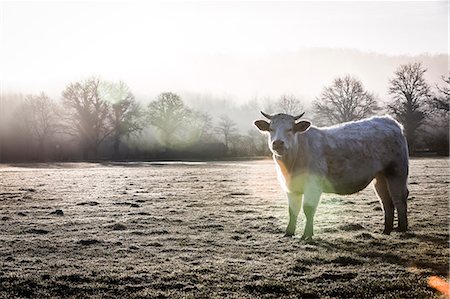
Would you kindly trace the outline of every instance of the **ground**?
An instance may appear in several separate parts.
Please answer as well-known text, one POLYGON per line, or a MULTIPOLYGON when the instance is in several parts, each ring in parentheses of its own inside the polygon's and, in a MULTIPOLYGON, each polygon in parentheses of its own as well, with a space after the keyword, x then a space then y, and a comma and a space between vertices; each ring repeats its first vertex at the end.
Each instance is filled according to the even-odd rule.
POLYGON ((314 240, 310 242, 301 241, 304 220, 298 222, 296 238, 283 237, 287 221, 287 201, 276 180, 275 168, 271 160, 235 162, 187 163, 133 163, 91 164, 85 163, 10 165, 0 165, 0 297, 61 298, 203 298, 225 297, 234 298, 439 298, 439 293, 427 285, 428 278, 435 275, 447 279, 449 274, 449 159, 412 159, 410 169, 409 232, 383 235, 383 212, 372 187, 352 196, 324 195, 317 211, 314 240))

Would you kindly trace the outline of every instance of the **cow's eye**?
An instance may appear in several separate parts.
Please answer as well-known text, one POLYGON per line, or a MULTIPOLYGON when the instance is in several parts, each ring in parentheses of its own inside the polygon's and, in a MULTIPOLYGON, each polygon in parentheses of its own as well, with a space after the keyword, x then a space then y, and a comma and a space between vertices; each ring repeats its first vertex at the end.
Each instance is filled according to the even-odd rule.
POLYGON ((288 132, 293 132, 293 129, 291 128, 289 129, 285 130, 288 132))

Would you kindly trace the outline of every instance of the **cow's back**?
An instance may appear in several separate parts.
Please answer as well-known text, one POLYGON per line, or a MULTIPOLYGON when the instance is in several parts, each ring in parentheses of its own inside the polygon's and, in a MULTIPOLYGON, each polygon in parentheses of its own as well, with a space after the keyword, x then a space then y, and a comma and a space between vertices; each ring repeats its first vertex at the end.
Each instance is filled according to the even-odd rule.
POLYGON ((408 155, 406 141, 402 131, 402 127, 394 120, 390 117, 374 117, 364 120, 346 123, 336 126, 317 129, 321 131, 322 140, 320 141, 322 160, 322 170, 324 174, 325 183, 326 187, 324 191, 343 194, 350 194, 361 190, 367 186, 377 173, 391 169, 397 172, 403 172, 398 175, 407 175, 408 167, 408 155))

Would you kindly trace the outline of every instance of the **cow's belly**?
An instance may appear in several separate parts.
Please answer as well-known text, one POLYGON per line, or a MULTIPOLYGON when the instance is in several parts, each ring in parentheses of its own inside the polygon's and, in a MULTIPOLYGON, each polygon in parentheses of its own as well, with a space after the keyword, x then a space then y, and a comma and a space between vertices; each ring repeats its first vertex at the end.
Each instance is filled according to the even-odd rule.
POLYGON ((368 161, 365 163, 360 162, 350 159, 343 159, 337 163, 331 163, 328 160, 328 172, 324 181, 324 192, 328 193, 345 194, 352 194, 360 191, 367 187, 367 186, 374 178, 377 173, 382 170, 382 164, 376 161, 368 161))
POLYGON ((325 184, 324 185, 323 192, 328 193, 333 193, 342 195, 346 195, 355 193, 360 191, 367 187, 367 185, 374 179, 372 178, 363 178, 365 179, 355 180, 353 181, 341 180, 337 182, 329 181, 325 184))

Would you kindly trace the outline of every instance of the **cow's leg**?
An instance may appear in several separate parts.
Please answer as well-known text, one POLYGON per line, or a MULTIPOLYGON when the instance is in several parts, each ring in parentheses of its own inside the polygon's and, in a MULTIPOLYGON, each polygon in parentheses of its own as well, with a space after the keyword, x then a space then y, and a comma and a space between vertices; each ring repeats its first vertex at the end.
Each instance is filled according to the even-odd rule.
POLYGON ((303 211, 306 217, 306 223, 304 233, 301 239, 307 240, 311 239, 313 235, 313 228, 314 216, 320 199, 321 193, 320 189, 316 185, 312 183, 305 191, 304 196, 303 211))
POLYGON ((289 204, 289 223, 287 227, 285 236, 293 236, 295 232, 296 228, 297 220, 299 212, 301 208, 302 198, 302 194, 300 193, 288 193, 287 196, 288 196, 289 204))
POLYGON ((407 179, 397 176, 388 176, 387 181, 388 189, 394 205, 397 210, 398 220, 398 231, 403 232, 407 231, 408 227, 407 214, 407 199, 409 192, 407 188, 407 179))
POLYGON ((384 221, 385 219, 383 234, 390 234, 393 229, 394 213, 394 205, 391 197, 389 192, 387 182, 385 176, 379 173, 376 177, 374 186, 377 193, 381 201, 383 207, 384 213, 384 221))

